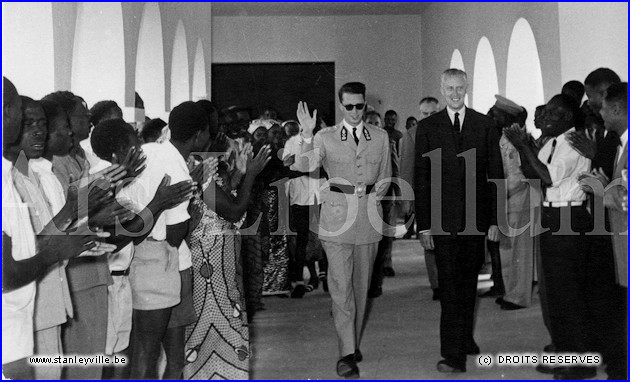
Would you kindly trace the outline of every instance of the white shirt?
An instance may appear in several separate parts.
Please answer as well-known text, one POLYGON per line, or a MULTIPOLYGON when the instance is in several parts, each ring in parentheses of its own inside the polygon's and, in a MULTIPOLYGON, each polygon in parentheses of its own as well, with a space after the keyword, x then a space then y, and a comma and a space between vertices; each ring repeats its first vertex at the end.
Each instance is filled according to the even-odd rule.
MULTIPOLYGON (((355 128, 355 126, 351 126, 344 118, 342 122, 344 126, 349 131, 350 134, 354 134, 356 129, 356 135, 360 141, 362 140, 364 123, 362 120, 355 128)), ((351 138, 354 139, 354 136, 351 138)))
POLYGON ((459 113, 460 127, 460 132, 461 130, 464 122, 464 118, 466 113, 466 108, 465 106, 463 107, 459 110, 454 110, 447 106, 446 109, 450 120, 452 125, 454 125, 455 119, 455 113, 459 113))
MULTIPOLYGON (((108 264, 110 271, 124 271, 129 268, 129 267, 133 258, 134 249, 132 242, 117 252, 107 254, 108 264)), ((105 169, 111 165, 111 163, 101 159, 96 156, 96 161, 90 166, 90 174, 94 174, 105 169)), ((124 198, 117 194, 117 200, 120 202, 124 201, 124 198)))
POLYGON ((623 152, 627 145, 628 139, 628 131, 627 128, 621 136, 620 135, 620 140, 621 144, 619 149, 618 150, 616 158, 616 162, 619 162, 621 156, 623 152))
POLYGON ((58 214, 64 206, 66 201, 64 189, 56 176, 52 170, 52 162, 43 158, 29 160, 29 166, 38 178, 44 193, 52 209, 52 215, 54 216, 58 214))
POLYGON ((588 195, 581 189, 578 180, 578 175, 582 172, 589 172, 591 165, 591 160, 584 157, 571 147, 566 138, 567 134, 576 130, 573 128, 553 139, 550 139, 541 149, 538 155, 538 159, 547 166, 552 181, 552 185, 547 187, 545 201, 552 202, 577 202, 586 200, 588 195))
MULTIPOLYGON (((2 360, 3 364, 33 355, 34 346, 33 335, 33 318, 36 286, 34 281, 13 291, 2 294, 2 360)), ((13 184, 11 172, 13 165, 3 157, 2 162, 2 231, 12 238, 11 252, 15 260, 22 260, 36 255, 35 239, 27 207, 22 201, 13 184)))
MULTIPOLYGON (((136 208, 138 212, 145 208, 153 198, 165 174, 171 177, 171 185, 191 179, 185 160, 169 140, 162 143, 148 143, 141 146, 146 157, 146 168, 132 183, 119 192, 119 197, 132 202, 136 208)), ((155 223, 154 227, 149 236, 158 241, 166 240, 166 226, 182 223, 190 219, 188 212, 189 201, 185 201, 177 206, 163 212, 155 223)), ((179 248, 179 265, 181 271, 192 267, 191 254, 185 240, 179 248)))
POLYGON ((95 165, 102 160, 95 154, 91 145, 91 135, 92 131, 90 131, 88 138, 87 138, 79 143, 80 147, 84 150, 85 156, 91 167, 95 165))
MULTIPOLYGON (((38 330, 47 329, 66 322, 66 316, 73 317, 73 310, 66 272, 67 259, 51 267, 45 275, 38 279, 34 327, 38 330)), ((52 162, 44 158, 29 160, 29 167, 38 181, 39 192, 44 194, 47 204, 37 206, 41 217, 46 216, 46 220, 41 222, 45 226, 61 211, 66 202, 65 193, 60 182, 52 170, 52 162)))
MULTIPOLYGON (((316 202, 321 205, 320 194, 320 186, 324 183, 323 179, 315 178, 306 175, 288 180, 286 187, 290 202, 291 205, 299 205, 303 206, 312 205, 316 202)), ((301 147, 302 139, 299 134, 288 139, 285 145, 283 153, 283 160, 292 155, 296 155, 296 158, 301 155, 301 147)), ((299 171, 296 165, 294 164, 289 167, 292 171, 299 171)))

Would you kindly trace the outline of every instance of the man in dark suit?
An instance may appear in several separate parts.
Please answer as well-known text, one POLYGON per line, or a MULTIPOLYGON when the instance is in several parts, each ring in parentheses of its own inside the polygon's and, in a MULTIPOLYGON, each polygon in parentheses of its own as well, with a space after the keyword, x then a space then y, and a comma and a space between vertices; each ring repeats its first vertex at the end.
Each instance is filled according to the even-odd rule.
POLYGON ((474 313, 476 300, 477 277, 484 260, 484 238, 486 231, 490 240, 498 242, 499 238, 496 216, 496 191, 488 179, 503 179, 503 173, 498 133, 492 119, 464 106, 464 99, 468 86, 466 73, 457 69, 448 69, 441 76, 441 92, 446 102, 445 109, 421 121, 418 126, 416 137, 415 186, 416 212, 420 242, 425 250, 435 249, 442 310, 440 328, 441 352, 444 359, 438 362, 437 369, 441 372, 464 372, 466 368, 466 354, 479 354, 479 349, 473 338, 474 313))
POLYGON ((628 198, 627 177, 628 158, 627 137, 628 118, 627 107, 627 81, 611 85, 607 88, 600 111, 607 131, 616 133, 619 138, 613 165, 612 182, 608 186, 604 196, 604 202, 608 212, 608 217, 612 231, 612 238, 616 272, 616 281, 618 285, 615 287, 614 296, 606 301, 613 304, 605 309, 606 313, 612 316, 612 320, 604 323, 610 328, 604 333, 609 335, 603 341, 606 345, 602 351, 609 379, 627 379, 627 293, 628 279, 627 272, 628 256, 628 240, 627 236, 628 222, 628 211, 627 202, 628 198))

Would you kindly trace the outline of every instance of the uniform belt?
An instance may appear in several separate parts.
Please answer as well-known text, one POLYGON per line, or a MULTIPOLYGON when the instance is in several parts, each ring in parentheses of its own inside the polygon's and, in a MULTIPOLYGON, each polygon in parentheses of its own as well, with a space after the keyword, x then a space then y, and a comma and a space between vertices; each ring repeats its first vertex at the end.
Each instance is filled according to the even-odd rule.
MULTIPOLYGON (((330 185, 330 191, 335 192, 347 194, 355 194, 356 192, 356 187, 351 185, 333 184, 330 185)), ((375 185, 366 185, 365 188, 365 194, 369 194, 372 190, 374 186, 375 185)))
POLYGON ((127 270, 119 271, 111 271, 111 275, 114 276, 128 276, 130 273, 130 268, 125 269, 127 270))
POLYGON ((574 201, 570 202, 543 202, 543 206, 546 207, 554 208, 567 207, 573 207, 582 206, 586 204, 586 201, 574 201))

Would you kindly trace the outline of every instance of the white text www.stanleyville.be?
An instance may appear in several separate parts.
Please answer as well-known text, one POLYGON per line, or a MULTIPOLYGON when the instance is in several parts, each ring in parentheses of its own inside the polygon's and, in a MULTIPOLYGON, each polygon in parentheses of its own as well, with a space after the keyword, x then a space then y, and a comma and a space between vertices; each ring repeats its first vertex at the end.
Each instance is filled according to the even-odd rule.
POLYGON ((29 357, 29 363, 34 366, 42 365, 43 366, 53 364, 80 365, 84 366, 97 365, 123 365, 127 363, 127 358, 119 356, 107 356, 103 355, 83 356, 74 355, 72 356, 36 357, 29 357))

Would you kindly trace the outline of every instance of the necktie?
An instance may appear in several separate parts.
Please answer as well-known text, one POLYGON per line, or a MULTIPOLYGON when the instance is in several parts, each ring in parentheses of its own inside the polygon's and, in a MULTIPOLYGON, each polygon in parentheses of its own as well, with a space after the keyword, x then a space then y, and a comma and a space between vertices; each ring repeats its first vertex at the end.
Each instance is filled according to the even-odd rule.
POLYGON ((552 144, 552 146, 550 154, 547 160, 547 164, 551 164, 552 159, 554 154, 557 142, 557 139, 554 138, 552 144))
POLYGON ((453 127, 454 130, 458 135, 461 131, 460 126, 459 113, 455 113, 455 115, 453 127))
POLYGON ((359 139, 357 133, 357 127, 355 127, 354 126, 353 131, 354 140, 357 146, 358 146, 359 142, 359 139))

